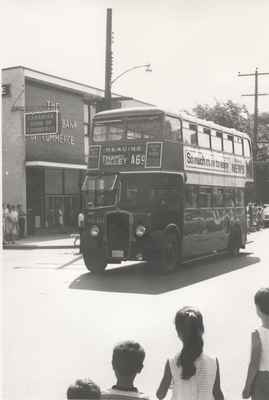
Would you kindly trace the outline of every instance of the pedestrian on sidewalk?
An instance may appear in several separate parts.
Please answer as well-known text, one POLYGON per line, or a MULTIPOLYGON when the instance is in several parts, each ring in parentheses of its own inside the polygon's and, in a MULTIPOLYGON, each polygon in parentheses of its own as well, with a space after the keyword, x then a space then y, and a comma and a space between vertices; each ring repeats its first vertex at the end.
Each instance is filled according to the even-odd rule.
POLYGON ((63 219, 63 212, 60 206, 57 211, 57 219, 60 233, 63 233, 64 220, 63 219))
POLYGON ((3 244, 5 244, 7 243, 6 226, 6 220, 8 212, 8 208, 7 207, 3 202, 2 207, 2 238, 3 244))
POLYGON ((21 203, 17 205, 18 219, 18 228, 19 238, 23 238, 25 235, 25 225, 26 213, 23 211, 21 203))
POLYGON ((82 210, 80 210, 78 216, 78 229, 80 237, 79 238, 80 242, 79 253, 82 253, 82 237, 85 226, 85 218, 84 214, 82 210))
POLYGON ((242 396, 245 400, 250 397, 254 400, 269 400, 269 288, 261 288, 255 295, 254 300, 256 307, 256 312, 262 323, 260 327, 253 332, 251 336, 251 354, 245 386, 243 390, 242 396))
POLYGON ((14 205, 7 209, 9 210, 6 217, 6 228, 7 242, 10 243, 10 241, 13 245, 17 236, 18 230, 18 213, 14 205))
POLYGON ((178 337, 183 342, 183 347, 180 352, 176 354, 173 358, 167 360, 162 379, 156 394, 157 398, 161 400, 165 397, 172 382, 173 382, 172 391, 172 400, 225 400, 220 385, 220 377, 219 364, 217 358, 209 356, 203 352, 203 338, 204 328, 202 314, 197 310, 191 307, 184 307, 178 311, 175 317, 175 325, 178 337))

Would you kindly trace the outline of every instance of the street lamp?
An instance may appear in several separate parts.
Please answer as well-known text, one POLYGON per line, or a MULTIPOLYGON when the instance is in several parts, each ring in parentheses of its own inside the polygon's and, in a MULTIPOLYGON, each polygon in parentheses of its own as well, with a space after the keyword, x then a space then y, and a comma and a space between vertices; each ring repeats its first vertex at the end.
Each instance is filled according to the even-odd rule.
POLYGON ((151 65, 152 64, 142 64, 144 65, 140 65, 134 66, 132 67, 127 69, 121 73, 111 81, 111 86, 121 77, 127 73, 133 70, 141 68, 145 68, 145 72, 152 72, 151 65))

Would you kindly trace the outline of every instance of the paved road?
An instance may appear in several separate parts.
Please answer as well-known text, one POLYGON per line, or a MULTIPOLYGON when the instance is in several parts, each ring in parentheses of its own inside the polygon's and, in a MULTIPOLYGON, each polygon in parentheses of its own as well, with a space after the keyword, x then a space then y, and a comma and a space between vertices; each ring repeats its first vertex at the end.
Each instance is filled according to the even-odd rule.
POLYGON ((7 250, 3 251, 4 347, 4 400, 64 399, 66 387, 76 378, 89 376, 104 388, 112 385, 114 380, 111 364, 111 353, 114 344, 121 340, 132 339, 140 341, 146 349, 145 368, 135 381, 138 387, 153 396, 159 381, 165 359, 177 351, 178 343, 173 324, 174 314, 179 307, 189 304, 198 306, 204 314, 206 331, 205 337, 206 349, 219 357, 223 384, 227 399, 239 400, 247 363, 250 332, 258 323, 252 300, 253 295, 259 286, 269 285, 269 254, 268 249, 269 229, 249 235, 251 243, 239 258, 220 256, 186 265, 180 272, 167 276, 155 276, 149 273, 144 264, 118 266, 110 267, 103 277, 96 277, 87 272, 77 252, 71 249, 45 250, 7 250))

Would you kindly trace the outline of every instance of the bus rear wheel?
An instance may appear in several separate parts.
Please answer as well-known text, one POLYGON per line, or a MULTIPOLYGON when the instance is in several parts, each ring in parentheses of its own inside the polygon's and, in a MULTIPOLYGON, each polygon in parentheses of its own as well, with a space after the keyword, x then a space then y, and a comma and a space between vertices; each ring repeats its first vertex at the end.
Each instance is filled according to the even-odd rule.
POLYGON ((160 273, 167 274, 175 271, 179 267, 181 259, 181 242, 176 232, 169 232, 165 234, 161 250, 160 258, 158 261, 158 269, 160 273))
POLYGON ((242 246, 242 244, 241 231, 239 227, 237 227, 232 230, 232 231, 229 239, 228 250, 230 254, 234 256, 238 256, 240 254, 240 250, 242 246))
POLYGON ((100 255, 93 255, 91 251, 88 249, 83 249, 83 256, 84 262, 87 268, 91 273, 96 274, 101 274, 104 272, 107 265, 105 258, 100 255))

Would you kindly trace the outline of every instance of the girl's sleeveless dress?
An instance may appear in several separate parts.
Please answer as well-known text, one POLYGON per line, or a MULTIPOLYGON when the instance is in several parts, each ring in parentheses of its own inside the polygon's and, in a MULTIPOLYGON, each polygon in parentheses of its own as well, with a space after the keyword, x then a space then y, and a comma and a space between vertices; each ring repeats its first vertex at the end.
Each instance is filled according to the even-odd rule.
POLYGON ((263 327, 259 327, 261 328, 257 329, 260 338, 261 344, 261 358, 260 363, 259 370, 257 374, 253 385, 252 398, 254 400, 269 400, 269 329, 263 327))
POLYGON ((182 371, 182 367, 177 366, 178 353, 173 359, 169 359, 169 363, 173 381, 172 398, 171 400, 214 400, 213 393, 213 388, 216 376, 217 368, 217 363, 216 358, 213 358, 203 353, 195 360, 196 371, 195 375, 187 380, 181 378, 182 371))

